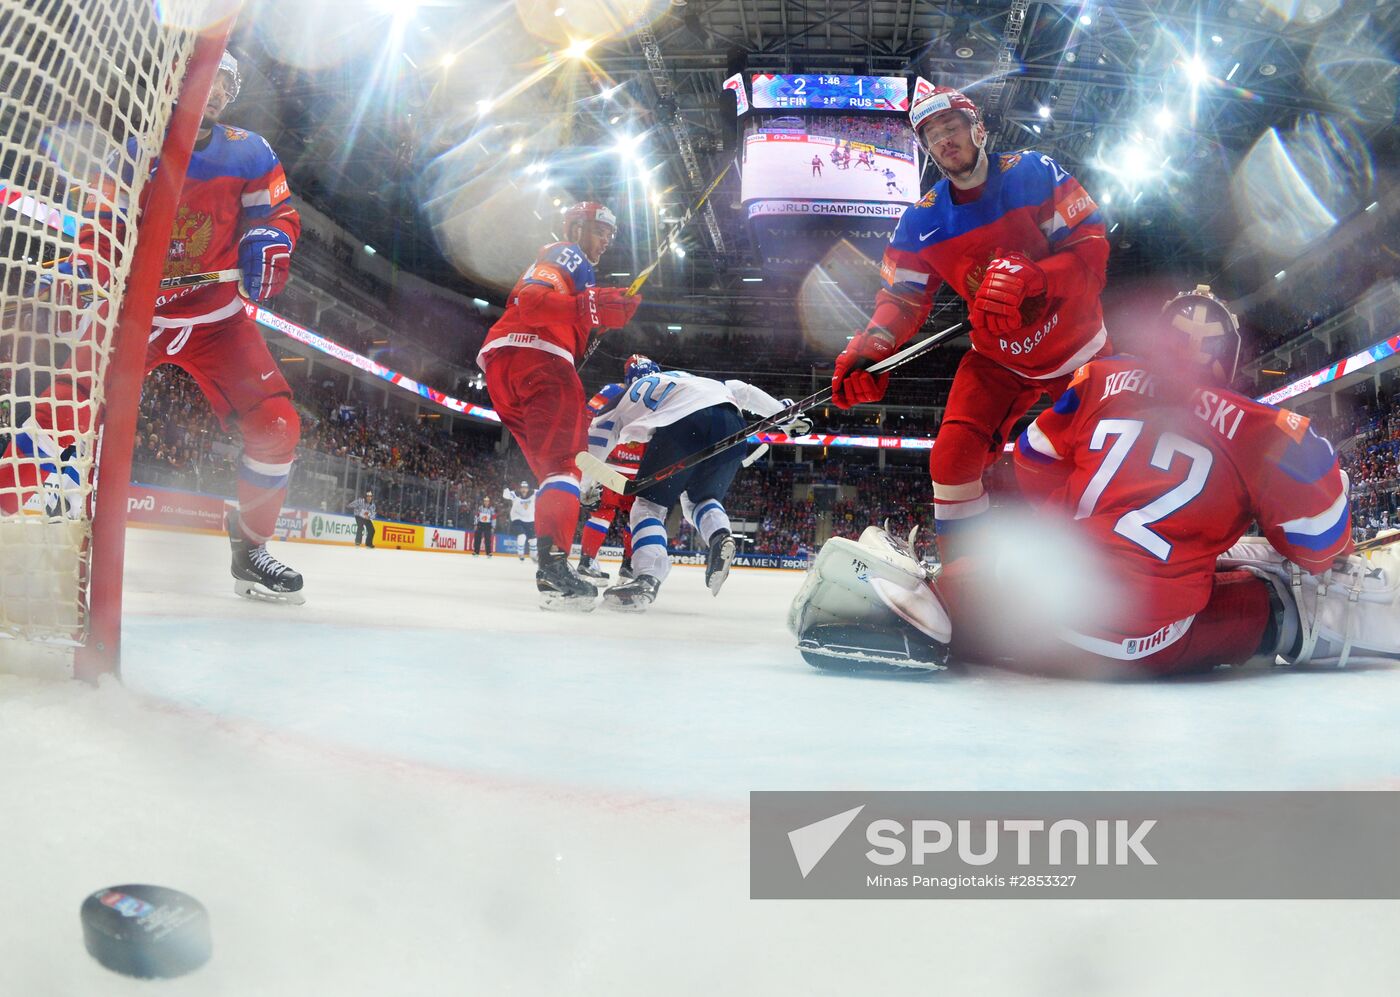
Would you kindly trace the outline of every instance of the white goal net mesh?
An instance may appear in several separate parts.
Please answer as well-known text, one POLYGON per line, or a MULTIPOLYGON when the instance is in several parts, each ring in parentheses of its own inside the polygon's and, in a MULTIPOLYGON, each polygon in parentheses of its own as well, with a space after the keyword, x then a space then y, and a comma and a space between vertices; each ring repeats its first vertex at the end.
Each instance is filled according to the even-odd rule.
POLYGON ((104 383, 139 231, 138 205, 172 113, 198 31, 213 15, 206 0, 0 0, 0 328, 0 659, 8 638, 81 644, 88 619, 87 591, 104 383))

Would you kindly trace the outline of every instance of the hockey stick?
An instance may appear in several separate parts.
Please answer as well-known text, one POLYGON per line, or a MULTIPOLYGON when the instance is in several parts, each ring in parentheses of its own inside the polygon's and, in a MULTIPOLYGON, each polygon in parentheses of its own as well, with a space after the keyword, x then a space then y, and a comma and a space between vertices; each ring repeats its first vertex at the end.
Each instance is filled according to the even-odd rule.
POLYGON ((751 466, 767 453, 770 448, 769 444, 763 443, 747 456, 741 463, 742 467, 747 468, 751 466))
MULTIPOLYGON (((785 423, 810 408, 824 403, 831 397, 832 388, 828 386, 813 394, 792 404, 771 416, 766 417, 703 449, 647 476, 629 480, 586 451, 579 452, 576 458, 579 469, 610 490, 622 495, 635 495, 654 484, 743 442, 751 435, 767 431, 785 423)), ((883 373, 909 362, 962 328, 963 322, 958 322, 917 342, 865 369, 871 373, 883 373)))
MULTIPOLYGON (((627 289, 627 297, 636 296, 649 277, 673 248, 675 239, 684 228, 704 205, 734 164, 730 159, 713 179, 698 199, 673 225, 662 242, 659 252, 652 262, 637 275, 627 289)), ((595 352, 602 338, 602 334, 594 333, 590 342, 576 365, 576 370, 581 370, 595 352)))
POLYGON ((233 282, 241 279, 241 270, 234 268, 167 278, 162 279, 160 286, 164 289, 208 284, 233 282))
MULTIPOLYGON (((187 275, 162 279, 160 286, 162 290, 174 288, 233 282, 241 279, 241 271, 236 268, 187 275)), ((7 303, 2 316, 7 319, 27 305, 36 306, 45 301, 53 284, 49 283, 39 294, 7 303)))
POLYGON ((1400 543, 1400 529, 1361 542, 1354 545, 1353 553, 1364 553, 1389 546, 1396 543, 1400 543))

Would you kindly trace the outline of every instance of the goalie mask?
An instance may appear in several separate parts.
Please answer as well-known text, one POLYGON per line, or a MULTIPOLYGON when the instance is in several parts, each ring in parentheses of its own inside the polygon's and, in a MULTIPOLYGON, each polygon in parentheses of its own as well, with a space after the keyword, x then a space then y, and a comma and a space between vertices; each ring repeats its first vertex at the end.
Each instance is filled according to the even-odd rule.
POLYGON ((1178 294, 1164 305, 1159 319, 1157 333, 1158 339, 1178 356, 1207 372, 1212 379, 1223 385, 1228 385, 1234 380, 1241 346, 1241 337, 1236 317, 1221 300, 1212 293, 1208 285, 1198 285, 1194 290, 1178 294))

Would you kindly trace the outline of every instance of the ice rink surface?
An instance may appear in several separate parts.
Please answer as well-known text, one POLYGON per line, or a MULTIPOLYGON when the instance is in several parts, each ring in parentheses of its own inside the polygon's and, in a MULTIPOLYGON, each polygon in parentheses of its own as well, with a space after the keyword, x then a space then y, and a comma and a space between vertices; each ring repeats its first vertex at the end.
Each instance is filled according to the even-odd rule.
POLYGON ((276 552, 307 576, 307 606, 253 605, 232 595, 226 542, 216 537, 132 530, 128 547, 124 684, 82 685, 0 674, 0 789, 6 802, 4 856, 9 917, 0 937, 0 995, 275 995, 959 993, 995 994, 1390 993, 1399 968, 1396 903, 965 901, 796 903, 748 901, 747 794, 752 789, 1186 789, 1395 788, 1400 769, 1400 668, 1330 673, 1223 674, 1187 682, 1094 684, 1022 677, 985 670, 908 682, 823 676, 801 662, 782 623, 800 574, 737 569, 717 600, 704 589, 699 569, 676 568, 649 614, 551 615, 535 608, 532 568, 516 559, 283 544, 276 552), (216 951, 210 964, 183 980, 156 985, 110 975, 83 953, 77 908, 90 890, 129 881, 186 889, 210 908, 216 951))

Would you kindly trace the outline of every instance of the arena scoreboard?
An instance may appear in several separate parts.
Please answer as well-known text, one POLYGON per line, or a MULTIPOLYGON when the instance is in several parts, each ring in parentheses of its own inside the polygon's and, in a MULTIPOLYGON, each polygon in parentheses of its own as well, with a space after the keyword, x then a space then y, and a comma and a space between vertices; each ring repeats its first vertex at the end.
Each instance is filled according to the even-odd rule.
POLYGON ((904 78, 821 74, 806 75, 754 74, 751 81, 752 105, 755 110, 792 109, 907 112, 909 106, 907 82, 904 78))

